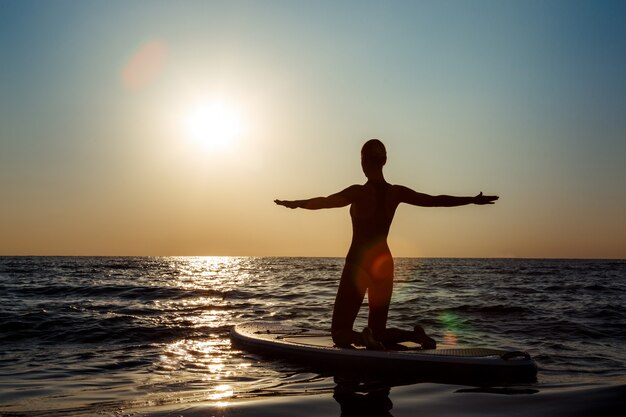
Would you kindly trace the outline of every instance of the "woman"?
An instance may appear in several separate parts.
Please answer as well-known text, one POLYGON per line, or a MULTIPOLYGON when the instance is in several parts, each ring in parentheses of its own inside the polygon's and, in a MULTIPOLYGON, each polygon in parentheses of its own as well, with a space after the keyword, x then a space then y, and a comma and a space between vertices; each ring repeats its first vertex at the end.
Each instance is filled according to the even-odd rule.
POLYGON ((416 192, 406 187, 387 183, 383 175, 383 167, 386 162, 386 149, 379 139, 371 139, 364 144, 361 151, 361 165, 368 182, 362 185, 353 185, 335 194, 325 197, 291 201, 275 200, 276 204, 291 208, 302 208, 312 210, 350 206, 353 231, 352 243, 348 252, 335 301, 331 329, 333 341, 337 346, 364 345, 371 349, 382 349, 386 346, 404 341, 411 341, 421 344, 423 348, 429 349, 437 347, 435 341, 425 334, 424 330, 418 325, 411 331, 389 328, 385 328, 392 293, 394 265, 392 256, 387 243, 389 229, 398 205, 402 203, 425 207, 449 207, 473 204, 492 204, 499 197, 478 195, 474 197, 434 196, 416 192), (368 326, 360 334, 352 329, 367 290, 369 306, 368 326))

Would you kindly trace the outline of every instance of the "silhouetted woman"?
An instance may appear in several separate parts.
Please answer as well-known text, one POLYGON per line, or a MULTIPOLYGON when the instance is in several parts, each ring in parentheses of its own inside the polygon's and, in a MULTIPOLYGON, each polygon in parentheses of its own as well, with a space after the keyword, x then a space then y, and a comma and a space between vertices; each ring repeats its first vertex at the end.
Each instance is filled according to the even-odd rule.
POLYGON ((499 197, 478 195, 474 197, 434 196, 416 192, 404 186, 387 184, 383 175, 383 167, 386 162, 386 149, 379 139, 371 139, 364 144, 361 151, 361 166, 368 181, 363 185, 353 185, 335 194, 304 200, 287 201, 275 200, 275 203, 289 208, 320 209, 350 206, 353 234, 335 301, 331 329, 333 341, 337 346, 364 345, 372 349, 382 349, 386 346, 404 341, 411 341, 421 344, 423 348, 436 348, 436 342, 426 334, 418 324, 412 331, 386 328, 386 324, 393 286, 394 262, 387 243, 388 232, 396 210, 400 203, 426 207, 449 207, 473 204, 492 204, 499 197), (368 325, 361 334, 352 329, 367 290, 369 308, 368 325))

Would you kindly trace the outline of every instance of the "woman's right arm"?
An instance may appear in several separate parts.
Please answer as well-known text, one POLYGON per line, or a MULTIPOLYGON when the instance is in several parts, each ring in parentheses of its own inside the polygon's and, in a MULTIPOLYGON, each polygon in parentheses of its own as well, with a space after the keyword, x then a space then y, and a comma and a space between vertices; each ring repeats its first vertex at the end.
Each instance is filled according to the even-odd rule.
POLYGON ((337 193, 324 197, 318 197, 302 200, 274 200, 275 203, 291 209, 302 208, 312 210, 343 207, 347 206, 353 202, 358 191, 359 185, 353 185, 337 193))

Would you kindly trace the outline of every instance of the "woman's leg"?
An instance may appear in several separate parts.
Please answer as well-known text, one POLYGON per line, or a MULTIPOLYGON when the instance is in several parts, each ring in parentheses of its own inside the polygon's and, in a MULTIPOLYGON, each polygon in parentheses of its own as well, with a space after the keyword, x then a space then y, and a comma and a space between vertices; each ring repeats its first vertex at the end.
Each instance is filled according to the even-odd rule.
POLYGON ((365 279, 363 270, 355 264, 347 261, 344 267, 342 274, 334 305, 332 320, 331 331, 332 337, 334 342, 337 346, 344 347, 354 344, 362 344, 362 335, 353 330, 353 325, 363 301, 366 289, 364 283, 365 279))
POLYGON ((395 328, 387 328, 377 339, 384 344, 389 345, 409 341, 419 343, 423 349, 435 349, 437 345, 435 340, 426 334, 423 328, 416 324, 413 331, 404 330, 395 328))
POLYGON ((412 331, 386 327, 387 318, 393 289, 393 262, 391 255, 385 256, 383 255, 378 258, 378 262, 372 263, 372 271, 368 287, 369 317, 368 326, 372 329, 374 338, 383 344, 390 345, 402 342, 411 341, 421 344, 424 349, 434 349, 437 343, 425 333, 421 326, 416 325, 412 331))
POLYGON ((375 338, 382 341, 380 338, 384 335, 393 288, 393 275, 394 271, 393 260, 390 254, 384 253, 376 257, 367 270, 370 271, 368 283, 368 300, 369 308, 368 325, 372 330, 375 338))

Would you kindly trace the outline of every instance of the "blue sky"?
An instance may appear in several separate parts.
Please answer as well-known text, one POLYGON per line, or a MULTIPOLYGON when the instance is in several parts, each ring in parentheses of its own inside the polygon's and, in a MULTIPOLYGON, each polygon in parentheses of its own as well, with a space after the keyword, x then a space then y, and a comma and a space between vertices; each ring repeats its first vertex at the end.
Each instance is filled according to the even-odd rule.
POLYGON ((388 146, 387 179, 432 194, 474 195, 480 191, 501 195, 499 203, 489 208, 468 207, 450 210, 400 209, 392 231, 392 251, 404 256, 626 257, 626 204, 626 3, 619 1, 567 1, 311 2, 297 1, 235 2, 72 2, 0 1, 0 186, 6 202, 0 209, 0 254, 70 254, 343 255, 349 241, 349 223, 346 211, 319 213, 282 211, 270 201, 328 194, 363 179, 358 163, 359 146, 370 137, 380 137, 388 146), (246 132, 230 152, 198 150, 186 139, 179 122, 194 102, 219 97, 242 109, 246 132), (124 86, 121 74, 143 47, 157 41, 167 53, 148 83, 135 91, 124 86))

